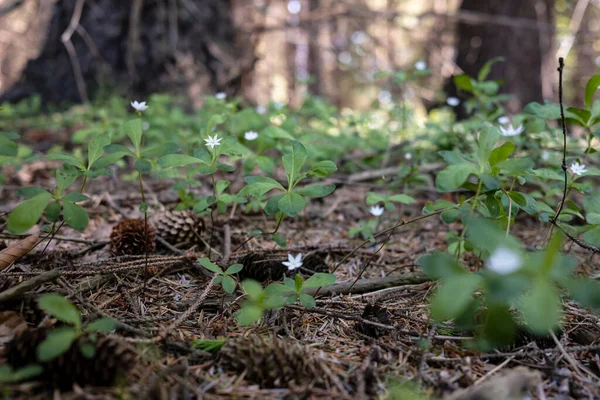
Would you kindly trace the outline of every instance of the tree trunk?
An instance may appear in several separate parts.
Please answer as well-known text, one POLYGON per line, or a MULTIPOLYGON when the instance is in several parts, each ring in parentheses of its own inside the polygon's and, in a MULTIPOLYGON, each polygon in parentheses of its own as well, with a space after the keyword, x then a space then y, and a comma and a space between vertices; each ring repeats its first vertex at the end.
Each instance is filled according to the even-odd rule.
MULTIPOLYGON (((108 0, 64 0, 57 2, 49 0, 23 0, 24 8, 29 2, 50 4, 47 26, 38 36, 41 52, 27 63, 18 80, 10 88, 4 87, 0 101, 17 101, 25 97, 38 94, 46 102, 57 103, 86 101, 104 87, 115 87, 125 95, 142 99, 152 92, 165 91, 189 95, 197 104, 203 94, 226 91, 233 95, 241 86, 241 76, 250 69, 255 60, 250 38, 245 41, 238 35, 232 17, 233 13, 232 0, 169 0, 159 1, 137 0, 128 1, 108 0)), ((18 8, 0 17, 0 26, 13 18, 18 8)), ((0 65, 13 56, 8 52, 0 52, 0 65)), ((27 23, 35 25, 37 19, 33 18, 27 23)))
MULTIPOLYGON (((486 62, 496 57, 504 57, 505 61, 494 66, 488 79, 500 79, 504 81, 500 90, 513 96, 507 107, 510 112, 519 112, 528 103, 534 101, 542 102, 543 98, 550 96, 547 84, 555 76, 549 73, 556 70, 557 61, 553 59, 554 27, 553 16, 554 0, 463 0, 459 13, 459 17, 456 65, 470 76, 475 76, 486 62)), ((449 94, 454 94, 451 88, 449 94)))

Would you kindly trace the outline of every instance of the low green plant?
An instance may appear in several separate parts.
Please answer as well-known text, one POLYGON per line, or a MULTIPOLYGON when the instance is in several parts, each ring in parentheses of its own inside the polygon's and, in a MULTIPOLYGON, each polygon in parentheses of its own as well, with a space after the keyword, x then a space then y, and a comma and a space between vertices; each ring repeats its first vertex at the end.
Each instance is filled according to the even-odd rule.
POLYGON ((224 271, 220 267, 209 260, 209 259, 205 257, 203 258, 199 258, 198 261, 204 268, 218 275, 215 279, 214 283, 221 285, 224 291, 230 294, 234 292, 237 285, 237 281, 234 275, 240 272, 243 268, 243 264, 232 264, 224 271))

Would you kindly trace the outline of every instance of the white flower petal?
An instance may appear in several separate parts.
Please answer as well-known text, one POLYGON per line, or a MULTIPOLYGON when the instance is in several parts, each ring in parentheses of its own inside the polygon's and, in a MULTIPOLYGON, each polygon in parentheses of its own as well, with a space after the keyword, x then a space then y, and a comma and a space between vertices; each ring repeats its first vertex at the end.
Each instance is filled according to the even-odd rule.
POLYGON ((458 106, 460 103, 460 99, 459 99, 456 97, 448 97, 446 101, 446 102, 449 106, 454 107, 458 106))
POLYGON ((427 65, 425 61, 421 60, 415 63, 415 69, 421 71, 426 69, 427 67, 427 65))
POLYGON ((523 263, 519 254, 512 250, 504 246, 500 246, 494 251, 490 257, 487 262, 487 266, 490 270, 502 275, 510 274, 520 269, 523 263))

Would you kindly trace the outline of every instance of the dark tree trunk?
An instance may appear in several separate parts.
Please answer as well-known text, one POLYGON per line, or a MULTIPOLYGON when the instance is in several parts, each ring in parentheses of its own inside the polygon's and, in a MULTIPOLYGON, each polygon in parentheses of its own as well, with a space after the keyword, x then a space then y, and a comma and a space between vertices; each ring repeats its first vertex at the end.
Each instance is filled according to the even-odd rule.
POLYGON ((553 18, 554 0, 463 0, 459 13, 457 50, 456 63, 458 67, 471 76, 475 76, 487 61, 496 57, 504 57, 505 61, 494 66, 488 79, 500 79, 504 81, 501 91, 512 95, 513 99, 508 104, 509 111, 518 112, 528 103, 534 101, 541 102, 544 97, 552 96, 553 79, 557 61, 553 59, 554 27, 553 18))
MULTIPOLYGON (((130 1, 104 0, 87 1, 79 0, 62 0, 57 2, 38 0, 51 4, 48 26, 39 39, 43 42, 39 56, 30 60, 22 72, 19 80, 3 92, 0 100, 16 101, 27 96, 40 94, 44 102, 58 103, 83 101, 94 96, 103 86, 116 88, 129 96, 143 96, 156 91, 166 91, 189 95, 197 103, 203 94, 224 91, 234 94, 241 86, 241 76, 254 63, 254 54, 249 38, 245 43, 237 32, 232 19, 232 0, 134 0, 130 1)), ((11 54, 0 54, 0 63, 9 58, 11 54)), ((0 25, 3 18, 12 18, 10 13, 0 18, 0 25)))

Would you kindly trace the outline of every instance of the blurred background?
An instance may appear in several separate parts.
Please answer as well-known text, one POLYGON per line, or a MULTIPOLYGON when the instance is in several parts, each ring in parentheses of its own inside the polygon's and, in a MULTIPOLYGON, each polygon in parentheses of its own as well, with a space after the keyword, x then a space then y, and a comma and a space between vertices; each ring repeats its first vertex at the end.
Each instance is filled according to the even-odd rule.
POLYGON ((509 112, 519 112, 528 102, 555 99, 557 56, 566 57, 566 99, 573 105, 581 104, 585 83, 600 67, 600 0, 128 0, 0 0, 0 101, 15 102, 34 95, 40 96, 44 105, 86 102, 116 93, 127 98, 145 99, 150 93, 163 92, 183 96, 191 109, 201 106, 206 96, 220 92, 239 97, 249 104, 258 105, 273 101, 299 106, 307 95, 321 96, 335 106, 365 109, 375 100, 417 98, 424 109, 445 103, 447 97, 457 95, 451 77, 464 72, 474 77, 487 61, 496 57, 504 57, 504 61, 493 65, 490 78, 504 81, 501 92, 513 95, 507 107, 509 112), (380 72, 410 70, 425 65, 431 72, 408 88, 380 72))

